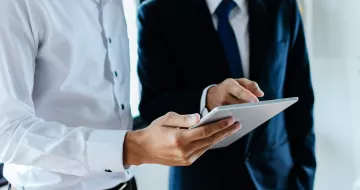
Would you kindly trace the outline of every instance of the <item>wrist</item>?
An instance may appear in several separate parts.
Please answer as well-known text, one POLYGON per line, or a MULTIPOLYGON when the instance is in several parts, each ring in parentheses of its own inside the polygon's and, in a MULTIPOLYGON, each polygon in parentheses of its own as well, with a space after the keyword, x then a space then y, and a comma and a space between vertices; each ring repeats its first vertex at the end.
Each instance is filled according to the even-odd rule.
POLYGON ((208 111, 210 111, 216 107, 213 103, 212 98, 212 94, 215 93, 216 89, 216 86, 212 86, 208 89, 206 97, 206 102, 205 107, 206 107, 208 111))
POLYGON ((137 166, 142 164, 146 162, 144 162, 144 157, 141 153, 145 152, 142 150, 143 148, 141 144, 142 139, 141 141, 143 135, 141 133, 143 132, 139 131, 131 131, 127 132, 124 140, 123 157, 123 165, 133 165, 137 166))

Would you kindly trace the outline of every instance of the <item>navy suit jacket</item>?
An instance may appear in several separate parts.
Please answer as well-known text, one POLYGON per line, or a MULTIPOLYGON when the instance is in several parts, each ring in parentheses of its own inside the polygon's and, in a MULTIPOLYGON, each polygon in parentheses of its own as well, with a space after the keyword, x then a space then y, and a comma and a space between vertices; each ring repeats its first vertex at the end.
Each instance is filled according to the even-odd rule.
MULTIPOLYGON (((192 165, 188 167, 172 167, 170 174, 170 190, 264 189, 312 189, 313 185, 316 165, 314 149, 315 139, 313 127, 313 109, 314 99, 311 81, 308 56, 304 36, 302 20, 295 0, 248 0, 249 15, 250 51, 250 79, 258 82, 265 95, 261 100, 268 100, 289 97, 299 97, 299 102, 227 148, 208 151, 192 165)), ((142 97, 140 105, 140 111, 142 118, 150 122, 172 110, 180 114, 198 113, 200 108, 200 101, 203 90, 209 85, 219 83, 232 76, 205 0, 150 0, 143 3, 138 13, 139 29, 139 60, 138 71, 142 86, 142 97)))

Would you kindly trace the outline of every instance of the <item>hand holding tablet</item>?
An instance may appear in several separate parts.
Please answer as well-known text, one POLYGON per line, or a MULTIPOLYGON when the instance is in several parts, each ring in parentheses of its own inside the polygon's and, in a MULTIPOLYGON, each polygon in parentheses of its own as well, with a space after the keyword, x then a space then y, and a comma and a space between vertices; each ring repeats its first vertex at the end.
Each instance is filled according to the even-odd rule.
POLYGON ((298 97, 289 98, 273 100, 250 103, 221 106, 217 107, 200 120, 198 124, 191 128, 194 128, 226 118, 232 117, 237 122, 241 123, 242 127, 238 132, 224 139, 213 146, 213 149, 218 148, 226 147, 230 145, 259 126, 267 121, 276 115, 289 107, 298 101, 298 97))

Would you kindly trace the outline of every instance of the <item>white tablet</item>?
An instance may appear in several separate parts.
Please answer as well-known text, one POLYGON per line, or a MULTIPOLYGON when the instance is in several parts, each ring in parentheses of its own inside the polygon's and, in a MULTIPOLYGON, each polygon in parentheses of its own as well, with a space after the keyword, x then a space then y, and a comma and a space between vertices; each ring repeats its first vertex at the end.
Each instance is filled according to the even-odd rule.
POLYGON ((241 104, 222 106, 218 107, 214 109, 209 113, 203 117, 197 125, 192 128, 217 121, 223 119, 233 117, 235 121, 241 123, 242 127, 238 132, 226 138, 215 145, 214 145, 212 149, 225 147, 228 146, 273 117, 298 101, 298 97, 290 98, 256 102, 252 103, 241 104))

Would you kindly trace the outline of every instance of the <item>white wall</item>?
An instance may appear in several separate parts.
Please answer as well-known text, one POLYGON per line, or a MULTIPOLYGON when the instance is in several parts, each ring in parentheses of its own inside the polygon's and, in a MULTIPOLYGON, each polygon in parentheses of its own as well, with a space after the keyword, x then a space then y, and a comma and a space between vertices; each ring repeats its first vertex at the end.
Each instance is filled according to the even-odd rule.
MULTIPOLYGON (((318 163, 318 170, 316 176, 315 189, 322 190, 336 190, 341 189, 348 190, 355 189, 355 184, 360 172, 359 164, 360 162, 360 156, 355 153, 360 150, 359 132, 360 124, 359 120, 360 116, 360 105, 358 100, 360 92, 360 61, 357 56, 360 56, 359 40, 360 26, 359 0, 320 0, 312 1, 308 0, 307 5, 311 11, 305 16, 307 35, 310 41, 309 46, 311 57, 313 79, 316 99, 315 116, 315 130, 317 138, 316 150, 318 163)), ((356 189, 360 189, 359 185, 356 189)))
POLYGON ((355 129, 356 126, 353 123, 350 110, 352 105, 350 101, 350 88, 348 79, 347 68, 343 66, 346 60, 329 58, 331 59, 312 59, 313 82, 316 95, 315 114, 315 131, 317 139, 316 144, 318 167, 315 186, 317 190, 340 190, 338 189, 350 190, 355 180, 356 174, 354 149, 355 129))
POLYGON ((137 26, 137 12, 136 12, 138 5, 138 0, 123 0, 125 16, 126 18, 128 29, 128 34, 130 45, 130 58, 131 66, 130 71, 131 69, 130 76, 130 101, 132 113, 135 116, 139 115, 138 106, 140 99, 140 86, 138 77, 137 72, 137 64, 138 58, 137 47, 138 49, 137 41, 138 37, 137 26))

